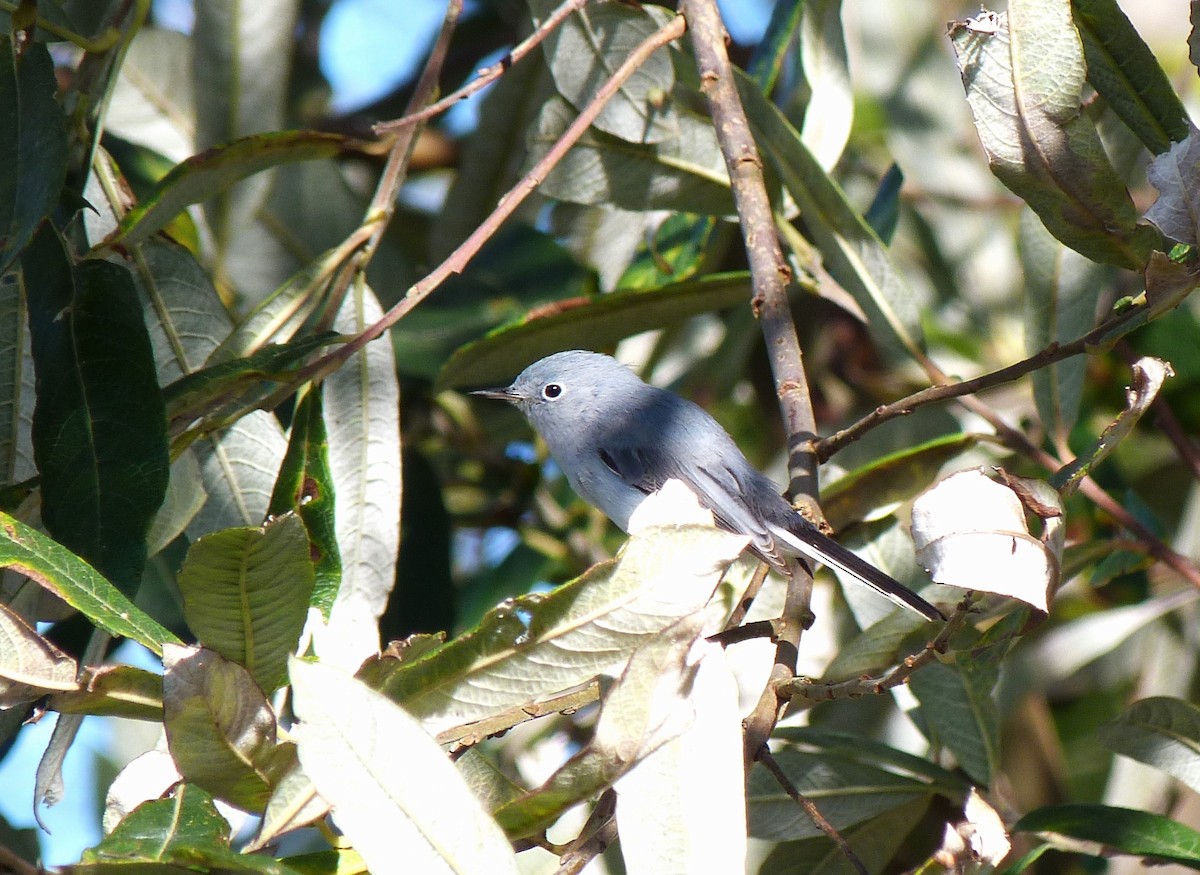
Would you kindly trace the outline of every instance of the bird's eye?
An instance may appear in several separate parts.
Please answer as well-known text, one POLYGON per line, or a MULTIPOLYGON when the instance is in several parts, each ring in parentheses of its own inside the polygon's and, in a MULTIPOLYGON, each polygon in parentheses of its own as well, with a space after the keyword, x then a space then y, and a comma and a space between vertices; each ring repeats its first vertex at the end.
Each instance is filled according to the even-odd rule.
POLYGON ((542 392, 543 395, 546 399, 551 400, 558 398, 562 393, 563 389, 558 383, 549 383, 544 386, 542 392))

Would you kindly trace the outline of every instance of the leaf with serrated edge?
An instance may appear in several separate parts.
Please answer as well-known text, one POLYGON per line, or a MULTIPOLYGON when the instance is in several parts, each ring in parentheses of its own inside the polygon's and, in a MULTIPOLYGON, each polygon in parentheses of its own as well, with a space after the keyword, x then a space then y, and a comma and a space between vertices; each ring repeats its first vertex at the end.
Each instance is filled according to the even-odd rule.
POLYGON ((726 569, 747 544, 747 538, 703 526, 653 527, 631 537, 614 560, 598 565, 584 575, 546 595, 530 595, 506 603, 489 613, 477 628, 413 663, 401 663, 382 688, 435 733, 579 684, 602 672, 618 670, 635 648, 708 601, 726 569))
POLYGON ((450 760, 419 723, 398 706, 335 667, 293 659, 290 664, 294 705, 300 724, 294 728, 301 764, 333 809, 333 818, 375 875, 398 873, 517 872, 516 860, 506 838, 462 780, 450 760))
POLYGON ((138 641, 156 654, 161 654, 164 641, 178 643, 179 639, 139 609, 87 563, 46 536, 0 511, 0 568, 11 568, 39 584, 87 616, 96 625, 112 634, 138 641))

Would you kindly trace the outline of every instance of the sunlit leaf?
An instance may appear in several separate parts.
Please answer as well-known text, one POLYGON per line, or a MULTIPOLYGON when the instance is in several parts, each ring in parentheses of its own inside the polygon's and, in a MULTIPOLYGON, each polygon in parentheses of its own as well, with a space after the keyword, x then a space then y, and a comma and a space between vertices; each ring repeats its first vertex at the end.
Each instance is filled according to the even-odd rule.
POLYGON ((296 712, 301 722, 295 729, 302 764, 323 797, 331 802, 335 821, 375 873, 424 872, 517 872, 515 857, 503 834, 466 786, 444 752, 416 721, 397 705, 336 668, 294 659, 290 665, 296 712))

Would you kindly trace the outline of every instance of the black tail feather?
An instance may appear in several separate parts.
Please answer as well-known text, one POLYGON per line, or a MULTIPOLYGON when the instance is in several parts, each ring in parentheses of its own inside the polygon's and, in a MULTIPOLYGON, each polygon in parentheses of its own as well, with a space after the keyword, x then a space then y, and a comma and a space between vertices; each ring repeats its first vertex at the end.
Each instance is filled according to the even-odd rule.
POLYGON ((893 602, 914 611, 931 620, 945 620, 946 616, 937 608, 888 575, 814 528, 798 526, 794 529, 788 530, 772 524, 768 524, 771 534, 795 552, 842 571, 856 578, 893 602))

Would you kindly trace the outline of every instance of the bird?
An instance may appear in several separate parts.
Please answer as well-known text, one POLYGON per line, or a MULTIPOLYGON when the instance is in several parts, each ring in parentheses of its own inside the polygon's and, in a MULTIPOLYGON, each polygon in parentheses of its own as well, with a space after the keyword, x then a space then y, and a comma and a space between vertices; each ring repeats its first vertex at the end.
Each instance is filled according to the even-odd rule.
POLYGON ((586 350, 570 350, 549 355, 529 365, 507 387, 475 390, 472 394, 512 403, 525 415, 577 494, 604 512, 620 528, 627 531, 630 517, 641 502, 672 478, 685 483, 722 529, 749 536, 751 550, 774 568, 789 574, 789 561, 801 556, 843 571, 899 605, 934 621, 947 619, 940 610, 815 527, 785 500, 776 484, 752 465, 722 426, 699 405, 667 390, 649 385, 628 368, 610 356, 586 350))

